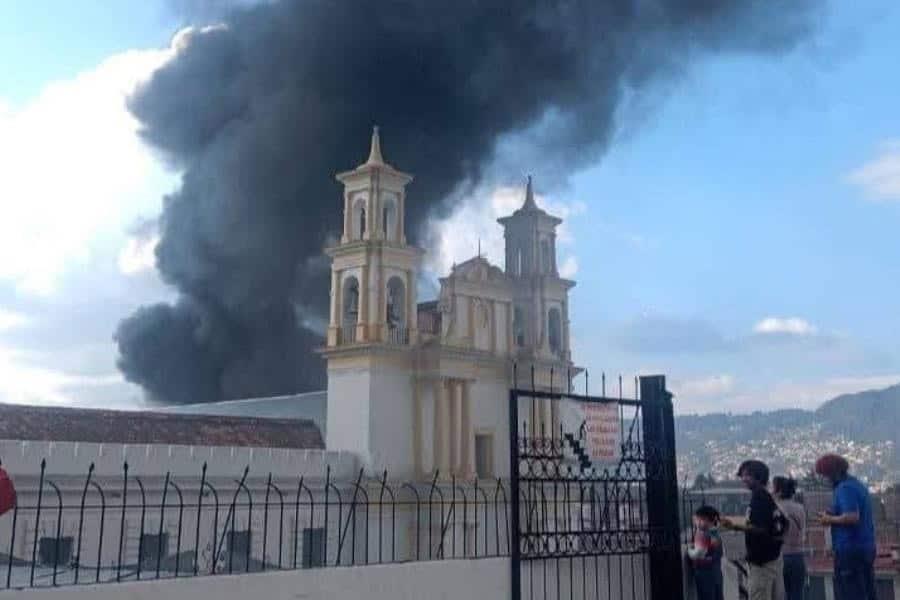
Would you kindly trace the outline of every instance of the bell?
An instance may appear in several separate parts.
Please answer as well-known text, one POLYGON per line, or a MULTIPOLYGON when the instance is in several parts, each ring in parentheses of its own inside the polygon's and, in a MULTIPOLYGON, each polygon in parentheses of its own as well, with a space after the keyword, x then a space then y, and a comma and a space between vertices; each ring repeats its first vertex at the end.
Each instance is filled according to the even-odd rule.
POLYGON ((396 324, 400 321, 397 306, 393 303, 389 303, 387 309, 387 320, 389 324, 396 324))

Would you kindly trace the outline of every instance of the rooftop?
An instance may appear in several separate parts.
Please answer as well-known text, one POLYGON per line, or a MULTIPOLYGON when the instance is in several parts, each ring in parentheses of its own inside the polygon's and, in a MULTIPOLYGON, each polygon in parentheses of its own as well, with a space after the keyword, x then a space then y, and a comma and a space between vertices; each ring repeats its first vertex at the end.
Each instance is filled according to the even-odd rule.
POLYGON ((312 421, 320 431, 325 432, 327 405, 327 392, 324 390, 297 394, 221 401, 217 402, 171 405, 155 407, 152 411, 173 414, 185 414, 264 418, 269 419, 298 419, 312 421))
POLYGON ((98 443, 194 445, 310 449, 323 449, 324 443, 320 430, 312 420, 291 418, 263 418, 256 416, 232 416, 209 414, 190 414, 169 412, 127 411, 59 407, 0 404, 0 439, 15 440, 98 443))

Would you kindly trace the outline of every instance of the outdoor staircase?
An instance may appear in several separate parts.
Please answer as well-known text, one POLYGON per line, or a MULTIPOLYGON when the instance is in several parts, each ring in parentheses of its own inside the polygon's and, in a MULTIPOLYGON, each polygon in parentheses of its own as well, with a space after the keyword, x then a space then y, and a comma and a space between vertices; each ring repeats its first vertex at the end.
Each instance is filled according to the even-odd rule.
POLYGON ((572 450, 579 464, 581 472, 584 473, 588 471, 591 467, 592 462, 581 442, 581 438, 576 438, 574 434, 570 433, 565 433, 564 438, 572 450))

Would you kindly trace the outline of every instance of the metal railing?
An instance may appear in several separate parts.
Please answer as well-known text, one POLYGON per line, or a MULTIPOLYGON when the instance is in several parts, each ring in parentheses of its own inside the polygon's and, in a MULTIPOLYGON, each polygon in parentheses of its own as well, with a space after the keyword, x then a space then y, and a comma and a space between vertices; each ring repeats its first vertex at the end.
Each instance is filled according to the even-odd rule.
POLYGON ((42 460, 35 487, 19 489, 19 504, 0 521, 0 557, 7 569, 1 589, 115 582, 274 570, 363 565, 412 561, 509 556, 509 494, 502 480, 441 480, 437 474, 428 482, 394 482, 384 473, 378 478, 368 477, 361 471, 354 481, 334 481, 329 467, 323 477, 288 480, 268 474, 252 477, 248 468, 232 481, 210 480, 205 463, 197 478, 131 476, 127 462, 116 477, 95 477, 93 464, 80 484, 54 482, 47 473, 47 462, 42 460))
POLYGON ((385 342, 392 345, 409 345, 409 330, 407 327, 399 326, 387 326, 386 331, 385 342))
POLYGON ((421 311, 417 313, 417 327, 421 333, 429 335, 440 335, 442 330, 442 317, 441 313, 434 311, 421 311))
POLYGON ((357 326, 348 326, 346 327, 340 327, 339 332, 338 340, 340 345, 347 345, 356 343, 357 339, 357 326))

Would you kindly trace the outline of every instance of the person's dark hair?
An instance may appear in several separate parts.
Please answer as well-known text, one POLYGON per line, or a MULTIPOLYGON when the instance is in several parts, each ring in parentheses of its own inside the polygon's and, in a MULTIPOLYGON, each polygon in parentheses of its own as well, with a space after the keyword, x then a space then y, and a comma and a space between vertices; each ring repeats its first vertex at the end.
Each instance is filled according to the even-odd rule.
POLYGON ((745 473, 747 474, 757 482, 762 485, 767 485, 769 478, 769 469, 767 465, 761 461, 757 460, 748 460, 741 463, 737 472, 737 476, 740 478, 745 473))
POLYGON ((789 477, 779 476, 773 477, 773 486, 775 491, 781 498, 788 499, 792 499, 796 493, 797 481, 789 477))
POLYGON ((710 521, 715 524, 719 523, 720 517, 720 513, 713 507, 708 505, 704 505, 696 509, 694 513, 695 516, 706 519, 710 521))
POLYGON ((836 454, 827 454, 820 457, 815 464, 815 472, 820 475, 835 481, 843 479, 847 474, 849 470, 849 462, 844 458, 836 454))

